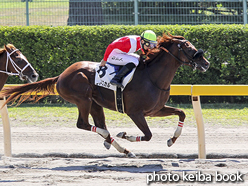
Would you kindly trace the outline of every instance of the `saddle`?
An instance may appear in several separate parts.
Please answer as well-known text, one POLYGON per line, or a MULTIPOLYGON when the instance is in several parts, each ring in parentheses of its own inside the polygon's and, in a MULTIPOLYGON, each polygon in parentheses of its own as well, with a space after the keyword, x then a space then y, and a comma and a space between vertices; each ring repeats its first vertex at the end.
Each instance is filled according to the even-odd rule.
POLYGON ((122 66, 110 64, 111 63, 106 63, 104 67, 102 67, 101 68, 100 63, 97 63, 95 69, 96 73, 95 74, 95 85, 109 89, 113 91, 114 91, 116 108, 118 112, 124 113, 123 95, 123 91, 125 88, 127 84, 131 81, 136 68, 135 68, 129 73, 124 77, 122 84, 124 87, 124 88, 120 88, 114 85, 110 84, 111 79, 112 79, 122 66))

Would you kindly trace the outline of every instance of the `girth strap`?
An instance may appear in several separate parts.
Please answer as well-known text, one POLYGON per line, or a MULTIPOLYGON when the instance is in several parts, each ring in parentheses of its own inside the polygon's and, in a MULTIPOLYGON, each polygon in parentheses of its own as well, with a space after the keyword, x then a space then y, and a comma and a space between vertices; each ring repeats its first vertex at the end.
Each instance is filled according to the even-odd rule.
POLYGON ((121 89, 122 88, 117 87, 116 91, 114 92, 115 94, 115 100, 116 110, 121 113, 124 113, 124 108, 123 97, 123 93, 121 89))

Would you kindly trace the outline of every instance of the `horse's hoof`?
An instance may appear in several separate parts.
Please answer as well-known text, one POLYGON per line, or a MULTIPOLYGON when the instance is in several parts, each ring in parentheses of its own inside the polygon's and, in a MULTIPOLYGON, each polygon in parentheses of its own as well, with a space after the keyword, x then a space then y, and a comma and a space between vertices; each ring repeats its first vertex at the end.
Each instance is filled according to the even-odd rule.
POLYGON ((127 132, 121 132, 116 135, 117 137, 125 139, 126 133, 127 132))
POLYGON ((168 147, 171 147, 173 144, 172 138, 170 138, 167 142, 168 147))
POLYGON ((130 152, 127 154, 128 159, 129 158, 136 158, 136 155, 134 153, 130 152))
POLYGON ((108 150, 110 149, 111 145, 110 143, 105 140, 104 143, 105 148, 108 150))

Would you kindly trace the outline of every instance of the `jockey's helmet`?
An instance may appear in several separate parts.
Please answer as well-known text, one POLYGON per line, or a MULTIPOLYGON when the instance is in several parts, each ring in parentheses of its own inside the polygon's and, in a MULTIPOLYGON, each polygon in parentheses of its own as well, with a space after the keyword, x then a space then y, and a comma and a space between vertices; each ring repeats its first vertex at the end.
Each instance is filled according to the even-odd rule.
POLYGON ((143 49, 144 45, 150 48, 152 48, 156 47, 157 41, 156 41, 157 39, 156 34, 151 30, 148 30, 144 31, 141 35, 141 40, 145 41, 142 43, 142 47, 143 49))

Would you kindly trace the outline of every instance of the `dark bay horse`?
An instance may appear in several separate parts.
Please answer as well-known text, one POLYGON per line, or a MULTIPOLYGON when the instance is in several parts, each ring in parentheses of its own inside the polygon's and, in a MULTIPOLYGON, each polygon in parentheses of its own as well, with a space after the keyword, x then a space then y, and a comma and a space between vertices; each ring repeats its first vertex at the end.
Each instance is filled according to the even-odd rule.
MULTIPOLYGON (((198 50, 187 40, 181 36, 164 35, 158 38, 158 44, 157 48, 151 50, 147 55, 146 60, 141 60, 135 72, 132 81, 126 87, 123 92, 124 111, 133 121, 145 136, 129 136, 124 132, 119 133, 117 136, 128 140, 132 142, 143 141, 149 141, 152 135, 145 118, 146 116, 157 117, 175 115, 179 115, 179 122, 173 137, 168 140, 167 144, 170 146, 174 143, 181 133, 185 117, 185 113, 179 109, 167 106, 165 104, 169 98, 170 92, 170 85, 178 68, 182 65, 186 65, 204 72, 208 69, 210 64, 203 56, 203 50, 198 50)), ((6 103, 19 96, 23 93, 32 92, 37 93, 41 91, 49 93, 54 93, 55 85, 60 96, 66 100, 77 105, 79 111, 79 115, 77 123, 78 128, 98 133, 105 139, 104 144, 107 149, 112 145, 120 152, 125 154, 130 157, 136 157, 133 153, 119 145, 114 138, 111 137, 106 127, 103 107, 116 111, 115 99, 113 91, 94 85, 96 62, 82 61, 73 64, 57 77, 49 78, 33 83, 6 89, 2 93, 3 96, 12 95, 7 99, 6 103), (95 125, 90 125, 88 119, 89 113, 92 117, 95 125)))
POLYGON ((14 45, 10 44, 6 45, 4 45, 4 47, 0 49, 0 90, 2 89, 4 85, 7 80, 8 76, 15 75, 20 76, 18 77, 22 80, 27 80, 29 83, 36 82, 38 78, 38 75, 25 56, 21 53, 19 49, 17 49, 14 45))

